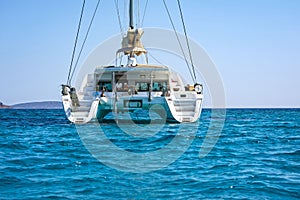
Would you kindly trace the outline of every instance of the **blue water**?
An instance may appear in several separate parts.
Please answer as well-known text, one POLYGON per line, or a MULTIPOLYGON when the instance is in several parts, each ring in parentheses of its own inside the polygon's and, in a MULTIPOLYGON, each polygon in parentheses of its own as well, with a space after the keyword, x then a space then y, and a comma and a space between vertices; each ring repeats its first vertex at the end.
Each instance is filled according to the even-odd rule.
MULTIPOLYGON (((199 159, 199 150, 202 144, 211 121, 211 110, 203 110, 199 127, 187 126, 183 131, 189 132, 196 129, 195 137, 182 136, 187 142, 191 139, 191 144, 185 152, 174 162, 160 169, 144 173, 132 173, 125 170, 110 167, 96 159, 85 146, 79 135, 75 126, 67 121, 62 110, 1 110, 0 111, 0 199, 23 199, 46 198, 73 199, 215 199, 300 199, 300 109, 228 109, 223 130, 218 141, 210 153, 204 158, 199 159)), ((180 126, 176 124, 167 124, 162 127, 158 127, 161 131, 156 135, 142 138, 124 134, 116 123, 106 122, 101 126, 112 143, 126 151, 141 154, 164 148, 176 135, 180 126)), ((129 160, 122 160, 120 164, 125 167, 129 160)), ((90 125, 82 127, 88 129, 90 125)))

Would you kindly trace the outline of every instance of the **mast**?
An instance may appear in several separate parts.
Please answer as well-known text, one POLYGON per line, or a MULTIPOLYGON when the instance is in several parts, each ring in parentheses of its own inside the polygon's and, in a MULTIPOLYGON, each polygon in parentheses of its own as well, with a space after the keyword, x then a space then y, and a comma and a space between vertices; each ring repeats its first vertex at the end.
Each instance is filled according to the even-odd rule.
POLYGON ((133 14, 133 0, 130 0, 129 5, 129 27, 130 29, 134 29, 133 14))

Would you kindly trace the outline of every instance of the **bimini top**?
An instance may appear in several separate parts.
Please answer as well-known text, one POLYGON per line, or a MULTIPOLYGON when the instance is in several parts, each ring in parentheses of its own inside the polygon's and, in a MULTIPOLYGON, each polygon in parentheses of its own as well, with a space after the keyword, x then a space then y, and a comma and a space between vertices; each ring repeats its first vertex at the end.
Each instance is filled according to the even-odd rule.
POLYGON ((108 71, 167 71, 170 69, 166 66, 162 66, 147 64, 138 64, 134 67, 130 66, 125 67, 121 66, 122 67, 108 66, 100 66, 96 67, 95 72, 95 73, 99 72, 108 71))

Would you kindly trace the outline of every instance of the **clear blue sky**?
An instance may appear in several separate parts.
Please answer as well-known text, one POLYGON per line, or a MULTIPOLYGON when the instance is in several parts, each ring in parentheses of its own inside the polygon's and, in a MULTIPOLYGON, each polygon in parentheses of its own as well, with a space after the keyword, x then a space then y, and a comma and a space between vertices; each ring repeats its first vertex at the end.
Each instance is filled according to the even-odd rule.
MULTIPOLYGON (((228 107, 300 107, 300 11, 300 0, 215 0, 205 1, 192 0, 190 1, 182 1, 182 5, 189 36, 195 40, 204 47, 216 65, 223 79, 228 107)), ((81 0, 0 0, 0 64, 1 68, 0 79, 1 92, 0 101, 6 104, 12 104, 31 101, 60 100, 60 84, 65 83, 82 2, 81 0)), ((102 0, 83 57, 100 43, 109 37, 119 33, 119 28, 113 0, 102 0)), ((144 27, 158 27, 171 28, 161 0, 155 1, 150 0, 144 23, 144 27)), ((87 8, 90 12, 85 18, 83 29, 87 27, 96 0, 87 0, 87 8)), ((166 0, 174 14, 176 8, 176 0, 166 0)), ((175 24, 180 24, 178 19, 175 24)))

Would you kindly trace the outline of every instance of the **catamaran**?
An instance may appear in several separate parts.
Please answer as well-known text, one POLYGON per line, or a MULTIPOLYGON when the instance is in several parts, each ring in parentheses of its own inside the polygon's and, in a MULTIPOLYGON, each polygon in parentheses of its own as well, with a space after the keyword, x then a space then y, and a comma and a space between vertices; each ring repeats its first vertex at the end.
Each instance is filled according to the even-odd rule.
POLYGON ((134 27, 133 16, 133 0, 129 0, 129 27, 121 42, 121 48, 117 50, 116 54, 118 58, 124 57, 128 59, 125 64, 121 63, 113 66, 97 66, 93 73, 86 74, 81 84, 81 87, 77 90, 68 83, 62 85, 62 98, 63 106, 67 119, 73 123, 80 124, 96 121, 101 122, 112 112, 115 119, 122 115, 129 116, 125 113, 153 112, 168 122, 175 122, 179 123, 186 122, 194 122, 198 120, 201 114, 203 98, 202 88, 202 84, 195 83, 186 85, 180 75, 169 67, 155 64, 143 63, 139 63, 137 58, 148 53, 141 40, 143 33, 143 29, 134 27))

